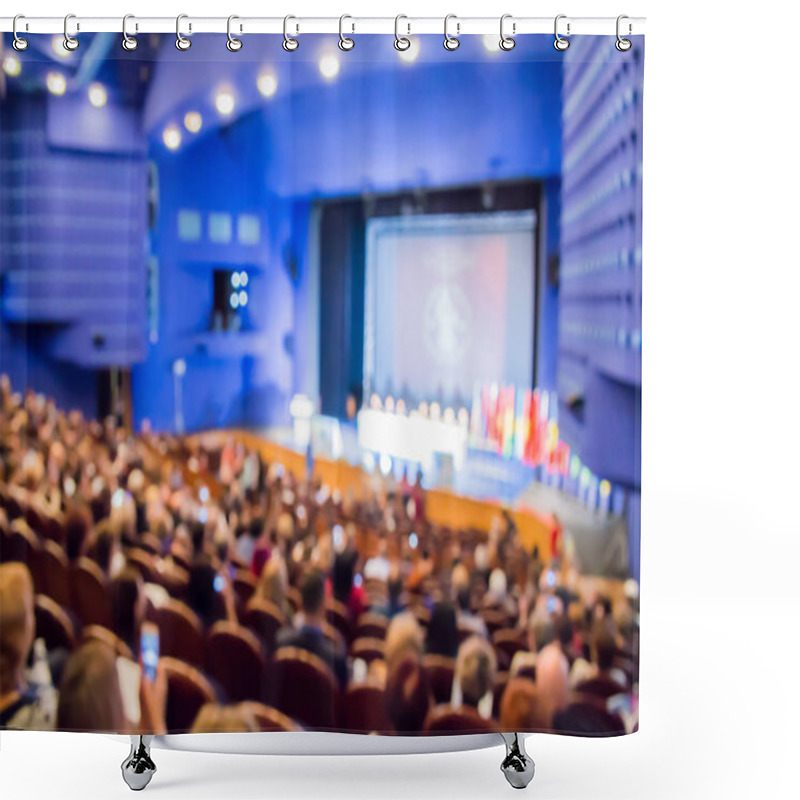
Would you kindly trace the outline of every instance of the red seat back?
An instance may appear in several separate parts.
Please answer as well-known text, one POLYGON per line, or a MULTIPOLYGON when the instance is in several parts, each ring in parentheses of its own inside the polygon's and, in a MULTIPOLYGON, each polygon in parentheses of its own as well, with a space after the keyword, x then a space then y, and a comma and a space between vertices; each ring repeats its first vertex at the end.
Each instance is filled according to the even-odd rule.
POLYGON ((262 653, 260 643, 253 633, 232 623, 223 621, 213 624, 206 643, 205 663, 207 672, 223 689, 229 702, 237 702, 247 700, 263 701, 269 696, 265 658, 262 653))
POLYGON ((452 733, 482 733, 497 732, 498 726, 496 720, 487 720, 480 716, 474 708, 466 706, 457 709, 449 705, 438 705, 431 710, 426 718, 424 725, 424 732, 430 735, 444 735, 452 733))
POLYGON ((202 666, 204 662, 204 634, 202 625, 196 614, 185 604, 178 600, 170 599, 160 608, 156 610, 155 617, 160 635, 160 648, 161 654, 170 656, 195 666, 202 666))
POLYGON ((339 723, 339 691, 332 671, 328 665, 317 656, 300 648, 287 647, 279 648, 276 653, 274 665, 274 706, 307 728, 315 728, 329 730, 336 730, 339 723))
POLYGON ((64 609, 53 600, 45 595, 36 595, 35 610, 36 637, 42 637, 49 652, 61 648, 71 651, 75 644, 75 633, 73 624, 69 616, 64 609))
POLYGON ((265 598, 255 597, 248 603, 241 619, 244 626, 251 631, 260 639, 268 653, 274 652, 277 632, 285 625, 285 618, 276 605, 265 598))
POLYGON ((109 588, 102 570, 95 562, 86 557, 81 557, 75 564, 71 565, 69 570, 72 607, 83 625, 100 625, 108 628, 112 627, 112 618, 109 588))
POLYGON ((160 659, 167 681, 167 701, 166 716, 167 732, 172 733, 186 732, 190 730, 198 713, 204 704, 217 702, 217 695, 210 683, 200 671, 188 664, 177 659, 167 656, 160 659))
POLYGON ((446 704, 450 702, 452 695, 452 688, 456 666, 455 659, 449 657, 433 654, 425 654, 422 660, 422 664, 427 676, 436 704, 446 704))
POLYGON ((253 716, 258 724, 261 732, 294 732, 301 731, 302 727, 300 726, 283 713, 272 707, 253 701, 248 701, 241 704, 245 710, 253 716))
POLYGON ((351 686, 346 691, 342 705, 342 728, 343 732, 366 733, 386 733, 392 731, 392 725, 388 715, 383 687, 379 683, 367 682, 351 686))
POLYGON ((42 547, 41 560, 43 587, 41 591, 64 608, 69 608, 71 601, 69 583, 68 561, 64 552, 60 545, 48 539, 42 547))

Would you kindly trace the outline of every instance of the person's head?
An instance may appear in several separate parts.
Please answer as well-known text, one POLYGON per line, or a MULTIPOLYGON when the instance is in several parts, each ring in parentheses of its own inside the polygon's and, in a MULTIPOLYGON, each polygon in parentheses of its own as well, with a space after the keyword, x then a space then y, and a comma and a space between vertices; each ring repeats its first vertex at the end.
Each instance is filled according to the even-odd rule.
POLYGON ((120 550, 120 540, 118 535, 107 521, 99 524, 97 528, 97 533, 94 548, 95 560, 103 571, 107 574, 109 573, 115 556, 120 550))
POLYGON ((390 672, 394 664, 404 657, 409 656, 419 660, 422 654, 423 636, 419 623, 411 612, 403 612, 393 617, 387 628, 384 651, 387 668, 390 672))
POLYGON ((526 678, 513 678, 507 685, 504 691, 500 706, 500 728, 507 731, 546 731, 550 729, 552 721, 548 705, 534 682, 526 678))
POLYGON ((535 609, 531 614, 528 621, 528 641, 529 647, 532 652, 539 652, 554 640, 556 635, 555 628, 551 617, 535 609))
POLYGON ((243 733, 258 732, 260 729, 254 716, 244 703, 226 706, 213 703, 207 703, 202 706, 195 719, 190 733, 243 733))
POLYGON ((100 731, 125 733, 128 726, 116 669, 116 654, 111 646, 99 640, 90 640, 71 654, 65 665, 60 686, 56 726, 58 730, 73 731, 100 731))
POLYGON ((459 683, 464 704, 476 707, 482 698, 493 688, 497 667, 495 654, 491 646, 482 636, 471 636, 463 642, 458 651, 455 676, 459 683))
POLYGON ((286 597, 288 586, 288 576, 285 562, 275 551, 264 567, 259 578, 258 591, 259 595, 272 603, 285 613, 286 609, 286 597))
POLYGON ((572 643, 574 635, 574 627, 572 622, 568 615, 560 615, 556 623, 557 638, 562 648, 569 648, 572 643))
POLYGON ((332 578, 332 588, 334 598, 343 603, 347 603, 350 597, 352 591, 355 566, 357 555, 354 549, 346 549, 342 552, 337 554, 333 563, 332 578))
POLYGON ((85 553, 86 546, 92 524, 92 517, 90 512, 85 506, 74 504, 68 509, 65 520, 65 549, 68 560, 75 561, 85 553))
POLYGON ((458 588, 457 593, 457 601, 459 610, 463 612, 470 612, 471 600, 471 596, 470 587, 467 585, 458 588))
POLYGON ((591 647, 592 658, 601 672, 607 672, 612 669, 616 649, 616 645, 613 637, 605 626, 596 626, 591 647))
POLYGON ((111 584, 112 628, 123 641, 130 645, 136 645, 141 625, 145 615, 146 601, 144 590, 144 582, 138 570, 134 567, 129 565, 124 568, 111 584))
POLYGON ((0 692, 4 693, 12 691, 22 683, 25 665, 33 642, 35 629, 34 606, 34 591, 32 579, 28 567, 21 563, 11 562, 0 566, 0 692))
POLYGON ((457 594, 464 588, 469 588, 469 575, 468 571, 463 563, 458 563, 453 568, 451 575, 451 582, 455 593, 457 594))
POLYGON ((432 611, 426 634, 426 652, 451 657, 455 657, 458 650, 459 641, 455 608, 448 602, 440 602, 435 605, 432 611))
POLYGON ((489 582, 489 592, 493 600, 500 602, 504 601, 507 593, 507 577, 504 571, 500 568, 496 568, 490 573, 489 582))
POLYGON ((320 624, 324 621, 325 593, 325 584, 323 575, 319 571, 313 570, 307 574, 303 580, 301 588, 302 608, 305 619, 307 623, 316 623, 320 624))
POLYGON ((388 715, 397 733, 404 734, 420 732, 431 704, 431 693, 426 675, 417 658, 405 656, 398 660, 389 672, 386 680, 385 693, 388 715))
POLYGON ((549 713, 552 714, 567 707, 568 703, 569 683, 569 666, 566 658, 557 644, 551 642, 538 654, 536 662, 536 684, 537 688, 546 702, 549 713))
POLYGON ((201 618, 206 625, 215 622, 219 607, 215 582, 218 575, 212 563, 210 556, 206 555, 194 558, 189 571, 189 583, 187 593, 188 604, 201 618))

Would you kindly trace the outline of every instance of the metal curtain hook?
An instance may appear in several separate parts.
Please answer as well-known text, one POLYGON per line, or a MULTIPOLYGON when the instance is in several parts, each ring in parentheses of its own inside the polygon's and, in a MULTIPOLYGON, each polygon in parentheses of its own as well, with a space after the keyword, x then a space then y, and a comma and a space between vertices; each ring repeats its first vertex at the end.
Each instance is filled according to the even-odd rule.
POLYGON ((297 17, 288 14, 284 19, 283 30, 284 40, 282 45, 285 51, 292 52, 298 49, 299 45, 299 39, 289 36, 288 31, 288 24, 289 20, 293 20, 297 17))
MULTIPOLYGON (((176 40, 175 44, 176 48, 182 51, 188 50, 192 44, 191 39, 182 35, 180 30, 181 20, 189 18, 187 14, 179 14, 176 19, 176 40)), ((191 23, 189 26, 189 30, 191 33, 191 23)))
MULTIPOLYGON (((399 34, 399 24, 401 19, 407 19, 407 15, 398 15, 395 19, 395 40, 394 45, 395 49, 401 52, 407 51, 411 46, 411 41, 407 36, 401 37, 399 34)), ((410 24, 408 24, 408 31, 410 34, 410 24)))
MULTIPOLYGON (((135 19, 134 15, 128 14, 123 17, 122 28, 122 37, 121 47, 127 51, 132 51, 136 49, 138 45, 137 38, 129 37, 127 33, 127 21, 130 19, 135 19)), ((138 24, 135 28, 138 29, 138 24)))
MULTIPOLYGON (((555 37, 554 46, 556 50, 564 51, 569 48, 570 43, 568 39, 560 36, 559 33, 559 20, 568 18, 564 14, 560 14, 555 17, 554 30, 555 37)), ((570 24, 568 20, 567 25, 567 36, 570 32, 570 24)))
POLYGON ((235 15, 228 16, 227 27, 227 34, 228 40, 225 45, 230 52, 237 52, 242 49, 243 44, 242 40, 233 36, 231 32, 231 25, 232 21, 240 18, 235 15))
MULTIPOLYGON (((516 43, 513 38, 504 34, 504 25, 506 19, 512 19, 512 14, 504 14, 500 20, 500 38, 499 47, 505 51, 509 51, 515 48, 516 43)), ((512 32, 515 32, 515 23, 512 23, 512 32)))
MULTIPOLYGON (((449 51, 456 51, 460 45, 459 39, 449 34, 448 27, 449 20, 458 18, 455 14, 449 14, 445 17, 444 24, 444 37, 443 47, 449 51)), ((456 34, 460 33, 460 23, 456 22, 456 34)))
MULTIPOLYGON (((338 46, 343 51, 348 51, 353 49, 355 43, 353 39, 348 37, 345 37, 343 31, 343 24, 346 19, 352 19, 351 15, 345 14, 340 17, 339 24, 339 39, 338 46)), ((351 24, 353 32, 355 28, 354 23, 351 24)))
MULTIPOLYGON (((17 28, 18 20, 27 18, 22 14, 14 16, 12 26, 13 39, 12 46, 16 51, 21 52, 27 49, 29 45, 28 40, 18 35, 17 28)), ((26 32, 27 30, 27 22, 26 24, 26 32)))
MULTIPOLYGON (((70 36, 68 29, 70 19, 76 19, 76 14, 66 14, 64 21, 64 38, 63 45, 66 50, 71 52, 77 49, 79 45, 79 42, 77 38, 70 36)), ((76 23, 76 31, 79 30, 79 24, 76 23)))
MULTIPOLYGON (((617 40, 615 44, 616 49, 621 52, 625 52, 631 49, 633 43, 628 39, 622 37, 620 32, 621 28, 621 20, 630 18, 626 15, 621 15, 617 18, 616 27, 616 32, 617 40)), ((632 26, 629 22, 628 27, 629 36, 632 32, 632 26)))

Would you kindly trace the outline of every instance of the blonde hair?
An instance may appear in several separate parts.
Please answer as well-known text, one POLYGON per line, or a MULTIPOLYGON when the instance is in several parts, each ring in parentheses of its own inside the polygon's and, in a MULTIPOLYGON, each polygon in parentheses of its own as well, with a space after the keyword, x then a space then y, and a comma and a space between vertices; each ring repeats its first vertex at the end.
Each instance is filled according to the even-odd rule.
POLYGON ((244 704, 225 706, 207 702, 199 711, 191 729, 191 733, 237 733, 258 732, 260 728, 254 716, 244 704))
POLYGON ((482 637, 476 635, 470 637, 462 643, 458 651, 455 676, 461 688, 461 692, 465 703, 472 706, 477 706, 479 702, 493 687, 497 670, 496 657, 491 645, 482 637))
POLYGON ((12 562, 0 566, 0 689, 3 693, 11 691, 21 682, 23 670, 33 641, 35 628, 34 611, 34 592, 32 579, 27 566, 21 563, 12 562))
POLYGON ((392 619, 387 629, 385 644, 385 659, 388 671, 391 671, 393 665, 403 656, 421 657, 423 645, 423 637, 421 628, 415 616, 410 612, 403 612, 392 619))
POLYGON ((273 550, 272 556, 263 568, 258 585, 258 596, 270 601, 285 614, 287 609, 286 597, 288 586, 288 575, 286 565, 283 559, 273 550))

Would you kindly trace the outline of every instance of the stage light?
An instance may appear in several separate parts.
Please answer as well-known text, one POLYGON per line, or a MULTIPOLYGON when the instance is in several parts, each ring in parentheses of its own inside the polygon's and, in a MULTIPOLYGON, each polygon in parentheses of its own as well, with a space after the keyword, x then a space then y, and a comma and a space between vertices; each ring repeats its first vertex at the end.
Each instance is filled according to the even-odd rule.
POLYGON ((397 402, 395 411, 397 415, 405 416, 407 410, 405 401, 401 397, 397 402))
POLYGON ((329 54, 322 57, 319 62, 319 71, 326 80, 331 80, 338 75, 340 68, 340 63, 338 57, 334 54, 329 54))
POLYGON ((218 112, 223 115, 227 116, 234 112, 235 104, 235 98, 229 89, 222 89, 217 92, 215 99, 215 105, 218 112))
POLYGON ((96 108, 101 108, 106 105, 107 99, 107 92, 105 88, 102 84, 96 82, 91 84, 90 85, 88 91, 88 99, 92 106, 96 108))
POLYGON ((574 479, 578 477, 581 469, 581 459, 576 455, 572 457, 570 464, 570 477, 574 479))
POLYGON ((482 37, 483 45, 486 51, 490 53, 500 52, 499 37, 497 34, 491 33, 493 34, 486 34, 482 37))
POLYGON ((271 72, 267 71, 262 73, 258 76, 257 83, 257 87, 262 96, 266 98, 271 98, 276 93, 278 84, 274 75, 271 72))
POLYGON ((209 514, 208 508, 204 507, 199 510, 198 515, 198 520, 201 524, 205 524, 208 520, 209 514))
POLYGON ((370 400, 370 406, 372 409, 379 410, 383 407, 379 395, 376 393, 372 393, 370 400))
POLYGON ((242 271, 240 274, 240 284, 243 288, 247 286, 249 281, 249 277, 247 273, 248 272, 242 271))
POLYGON ((21 68, 21 64, 18 58, 13 55, 8 55, 3 61, 3 69, 6 74, 11 77, 14 77, 20 74, 21 68))
POLYGON ((605 499, 610 495, 611 491, 611 486, 610 482, 606 480, 602 480, 600 483, 599 490, 600 496, 605 499))
POLYGON ((439 421, 441 414, 441 410, 440 406, 436 401, 430 405, 430 417, 432 420, 439 421))
POLYGON ((239 295, 236 293, 232 293, 229 302, 232 309, 237 309, 239 306, 239 295))
POLYGON ((444 422, 448 424, 452 424, 455 422, 456 418, 454 410, 448 406, 445 410, 443 417, 444 422))
POLYGON ((248 294, 244 291, 240 291, 238 297, 239 295, 239 306, 242 308, 246 306, 248 302, 248 294))
POLYGON ((47 76, 46 81, 47 89, 51 94, 59 96, 64 94, 66 90, 66 80, 63 74, 59 72, 50 72, 47 76))
POLYGON ((418 410, 421 415, 427 417, 429 414, 429 409, 428 405, 426 401, 422 401, 419 405, 418 410))
POLYGON ((199 493, 199 498, 202 503, 208 503, 210 495, 209 490, 206 486, 201 486, 199 493))
POLYGON ((238 289, 240 285, 240 276, 238 272, 232 272, 230 280, 231 284, 234 289, 238 289))
POLYGON ((418 544, 418 538, 416 532, 411 532, 408 539, 409 545, 412 550, 417 548, 418 544))
POLYGON ((407 63, 413 63, 419 57, 420 51, 420 46, 416 38, 412 38, 410 47, 406 50, 398 51, 401 60, 407 63))
POLYGON ((184 125, 187 130, 192 133, 197 133, 201 130, 203 121, 201 114, 195 111, 188 111, 184 118, 184 125))
POLYGON ((384 405, 386 412, 393 413, 395 409, 395 402, 393 396, 388 395, 385 400, 384 405))
POLYGON ((381 472, 384 476, 388 476, 392 469, 392 461, 391 457, 387 454, 382 454, 380 457, 380 468, 381 472))
POLYGON ((177 150, 181 143, 181 134, 179 129, 175 126, 171 125, 164 130, 163 137, 163 141, 166 147, 171 150, 177 150))
POLYGON ((64 36, 60 34, 54 34, 51 39, 51 49, 55 55, 61 58, 66 58, 72 53, 64 47, 64 36))
POLYGON ((370 452, 365 452, 363 459, 363 465, 366 472, 370 474, 374 472, 376 464, 374 455, 370 452))
POLYGON ((463 427, 469 427, 469 413, 466 408, 463 407, 458 410, 458 423, 463 427))

